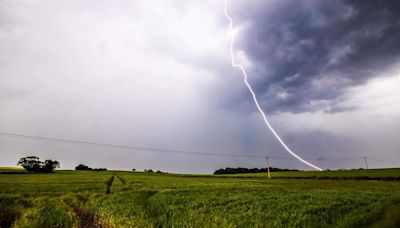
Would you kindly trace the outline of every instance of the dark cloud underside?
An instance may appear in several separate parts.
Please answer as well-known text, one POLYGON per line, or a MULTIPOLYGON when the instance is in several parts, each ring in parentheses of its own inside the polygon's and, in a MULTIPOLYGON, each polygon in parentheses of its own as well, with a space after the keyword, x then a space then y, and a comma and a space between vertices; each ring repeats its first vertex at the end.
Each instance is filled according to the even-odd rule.
POLYGON ((297 112, 323 110, 330 111, 338 111, 334 104, 346 88, 364 83, 389 67, 399 59, 400 43, 400 1, 307 1, 287 0, 277 1, 272 4, 261 4, 242 14, 242 19, 251 21, 251 26, 241 34, 243 38, 240 44, 255 65, 253 72, 253 83, 261 97, 267 111, 271 112, 284 111, 297 112))

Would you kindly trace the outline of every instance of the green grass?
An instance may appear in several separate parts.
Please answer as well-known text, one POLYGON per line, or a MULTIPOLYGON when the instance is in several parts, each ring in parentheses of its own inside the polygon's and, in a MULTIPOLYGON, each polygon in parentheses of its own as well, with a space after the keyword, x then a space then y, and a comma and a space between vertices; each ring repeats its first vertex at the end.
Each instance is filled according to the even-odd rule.
POLYGON ((0 167, 0 174, 17 174, 21 173, 22 174, 27 172, 22 168, 14 167, 13 167, 0 167))
POLYGON ((387 169, 385 170, 365 170, 318 172, 297 172, 273 173, 271 180, 266 179, 266 173, 229 175, 191 175, 165 174, 113 171, 58 171, 53 174, 0 174, 0 227, 73 227, 95 225, 118 227, 252 227, 365 227, 371 226, 382 227, 395 227, 399 224, 400 190, 400 181, 391 181, 391 178, 400 176, 399 169, 387 169), (363 180, 359 177, 367 177, 375 180, 363 180), (353 180, 340 180, 344 178, 353 180))
POLYGON ((77 227, 78 223, 79 223, 75 214, 70 207, 69 207, 64 203, 56 198, 51 198, 47 197, 43 198, 39 197, 40 198, 32 200, 34 204, 25 210, 20 219, 14 222, 14 227, 22 228, 41 227, 58 227, 60 228, 77 227))
MULTIPOLYGON (((400 180, 400 168, 391 168, 389 169, 372 169, 364 170, 366 169, 348 170, 326 171, 321 172, 317 171, 310 171, 288 172, 274 172, 271 174, 272 178, 276 178, 309 179, 338 179, 344 180, 348 179, 359 180, 400 180)), ((266 175, 266 173, 258 173, 254 174, 246 174, 224 175, 220 175, 231 177, 233 176, 238 177, 243 177, 250 178, 248 177, 259 178, 264 178, 266 175)))

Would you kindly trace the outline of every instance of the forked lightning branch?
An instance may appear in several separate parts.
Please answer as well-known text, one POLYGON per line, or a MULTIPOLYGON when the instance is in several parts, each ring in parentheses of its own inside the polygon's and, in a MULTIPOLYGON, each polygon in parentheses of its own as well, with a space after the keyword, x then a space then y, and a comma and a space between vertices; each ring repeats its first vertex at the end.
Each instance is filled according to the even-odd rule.
POLYGON ((243 76, 244 80, 244 82, 246 86, 252 95, 253 100, 260 114, 262 115, 264 122, 279 142, 284 148, 287 152, 296 158, 303 163, 317 170, 322 171, 322 169, 315 165, 303 159, 291 150, 281 138, 274 129, 269 122, 265 113, 262 109, 259 103, 256 95, 254 91, 248 81, 248 76, 245 69, 243 65, 240 64, 235 61, 234 46, 234 39, 235 37, 233 31, 233 20, 228 13, 228 0, 225 0, 224 11, 225 16, 229 21, 230 48, 230 52, 232 64, 232 67, 234 67, 238 68, 241 72, 243 76))

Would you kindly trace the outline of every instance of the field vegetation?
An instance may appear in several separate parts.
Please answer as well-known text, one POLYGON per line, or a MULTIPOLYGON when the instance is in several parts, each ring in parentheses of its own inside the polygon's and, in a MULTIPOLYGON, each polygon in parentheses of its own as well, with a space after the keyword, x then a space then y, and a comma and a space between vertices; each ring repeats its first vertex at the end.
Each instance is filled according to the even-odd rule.
MULTIPOLYGON (((400 168, 389 168, 387 169, 363 169, 345 170, 323 171, 309 171, 287 172, 273 172, 272 175, 273 177, 283 179, 281 178, 300 179, 316 179, 349 180, 389 180, 393 181, 400 180, 400 168)), ((232 177, 259 178, 264 178, 266 173, 260 173, 252 174, 242 173, 244 174, 226 175, 224 176, 232 177)))
POLYGON ((21 169, 0 169, 0 227, 175 227, 340 227, 399 227, 400 181, 391 180, 400 174, 399 169, 311 172, 292 172, 272 173, 272 179, 267 179, 266 173, 226 175, 187 175, 150 173, 119 171, 57 171, 51 174, 21 174, 21 169), (359 177, 368 177, 376 179, 366 180, 359 177))

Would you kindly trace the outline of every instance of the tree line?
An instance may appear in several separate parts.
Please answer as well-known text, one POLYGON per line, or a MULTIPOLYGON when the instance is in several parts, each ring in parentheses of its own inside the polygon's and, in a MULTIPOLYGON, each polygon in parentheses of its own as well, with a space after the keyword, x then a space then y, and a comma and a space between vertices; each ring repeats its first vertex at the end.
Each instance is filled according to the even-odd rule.
POLYGON ((92 168, 88 166, 83 164, 79 164, 79 165, 75 167, 75 170, 81 170, 96 171, 107 171, 107 169, 105 168, 92 168))
MULTIPOLYGON (((43 161, 45 162, 40 161, 39 157, 35 156, 28 156, 20 159, 17 164, 18 165, 24 168, 27 172, 32 173, 53 173, 56 168, 60 168, 60 164, 58 161, 48 160, 43 161)), ((88 166, 83 164, 80 164, 75 167, 75 170, 80 171, 84 170, 85 171, 107 171, 107 169, 105 168, 92 168, 88 166)), ((153 173, 165 173, 161 171, 160 170, 154 171, 151 169, 146 170, 145 168, 144 172, 153 173)), ((131 171, 136 171, 136 168, 131 171)))
MULTIPOLYGON (((56 168, 60 168, 60 164, 58 161, 48 160, 42 161, 36 156, 28 156, 20 159, 17 164, 18 165, 22 167, 29 173, 53 173, 56 168)), ((80 164, 74 168, 76 169, 74 170, 86 170, 101 171, 105 171, 108 169, 104 168, 91 168, 85 165, 81 164, 80 164)))
MULTIPOLYGON (((242 168, 244 167, 232 168, 228 167, 224 169, 219 169, 214 172, 214 174, 232 174, 249 173, 255 173, 268 172, 267 168, 242 168)), ((286 169, 270 167, 270 172, 274 172, 293 171, 298 171, 300 170, 292 169, 286 169)))
MULTIPOLYGON (((27 172, 32 173, 53 173, 55 168, 60 168, 60 164, 58 161, 48 160, 43 161, 45 162, 40 161, 39 157, 35 156, 29 156, 22 158, 18 161, 17 165, 22 166, 27 172)), ((249 173, 253 173, 268 172, 267 168, 242 168, 244 167, 232 168, 228 167, 224 169, 219 169, 214 172, 214 174, 232 174, 249 173)), ((106 171, 106 168, 92 168, 84 164, 80 164, 75 167, 75 170, 79 170, 102 171, 106 171)), ((286 169, 271 167, 269 171, 273 172, 296 171, 300 171, 295 169, 286 169)), ((151 169, 143 171, 146 172, 152 173, 155 172, 151 169)), ((154 173, 164 173, 158 170, 154 173)), ((132 170, 135 171, 135 169, 132 170)))

